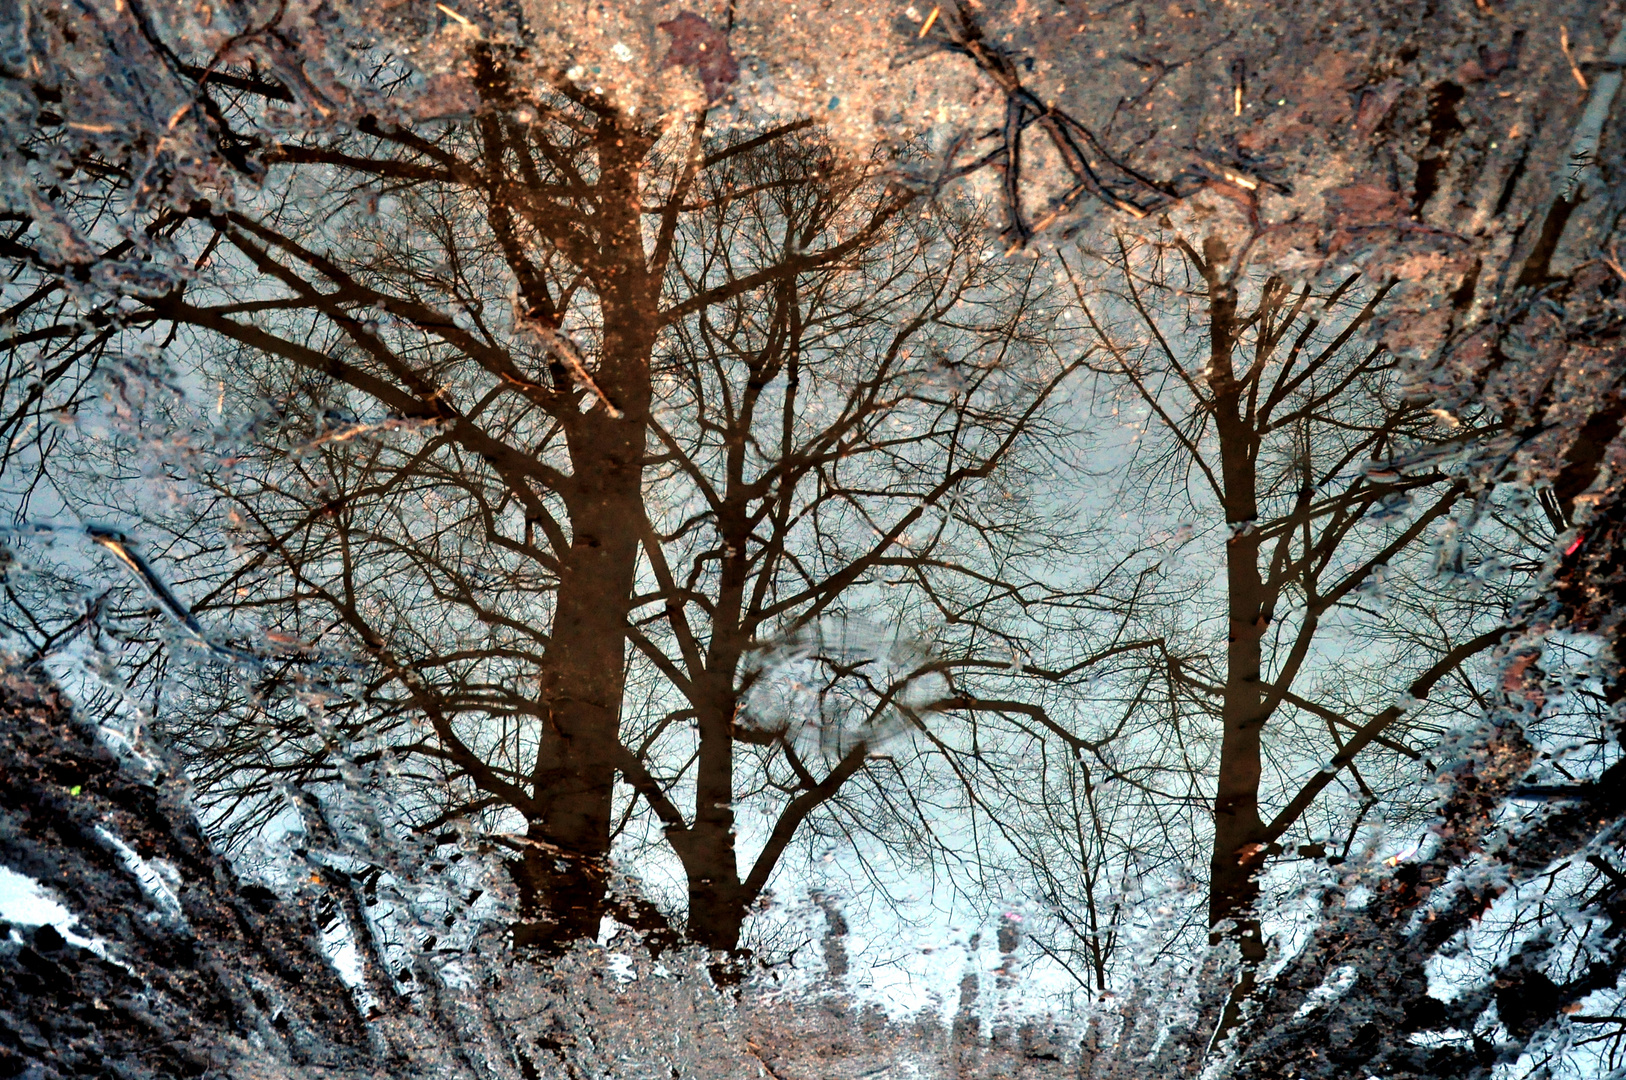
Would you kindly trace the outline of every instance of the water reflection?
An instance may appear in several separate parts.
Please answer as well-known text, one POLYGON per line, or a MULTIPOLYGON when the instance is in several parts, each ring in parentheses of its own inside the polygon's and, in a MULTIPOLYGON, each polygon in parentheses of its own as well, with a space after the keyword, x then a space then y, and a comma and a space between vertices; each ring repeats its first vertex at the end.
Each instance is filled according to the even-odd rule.
MULTIPOLYGON (((21 677, 61 684, 137 751, 149 734, 183 760, 211 837, 289 896, 308 885, 368 1007, 510 977, 541 1001, 547 967, 581 973, 595 941, 620 950, 614 978, 656 1001, 651 979, 718 988, 786 977, 808 995, 919 979, 945 1016, 1020 1030, 1020 996, 1075 1011, 1117 1050, 1188 1071, 1238 1045, 1283 1062, 1354 984, 1372 989, 1362 1069, 1426 1046, 1456 1064, 1507 1058, 1613 985, 1615 896, 1615 616, 1620 269, 1607 222, 1577 200, 1599 177, 1582 169, 1551 199, 1521 179, 1562 150, 1458 153, 1467 108, 1510 133, 1520 37, 1416 86, 1340 52, 1276 61, 1245 25, 1203 38, 1186 12, 1159 31, 1137 4, 1086 19, 1135 39, 1133 92, 1106 94, 1044 31, 1075 14, 948 7, 854 14, 840 62, 787 11, 506 7, 398 6, 367 23, 336 7, 147 11, 124 1, 82 33, 48 12, 12 35, 34 81, 6 114, 4 335, 5 644, 21 677), (1170 1014, 1157 1036, 1136 1035, 1132 1010, 1170 1014), (1269 99, 1293 72, 1304 100, 1269 99), (1530 227, 1489 227, 1514 205, 1530 227)), ((1620 79, 1572 69, 1593 102, 1573 142, 1593 155, 1620 79)))

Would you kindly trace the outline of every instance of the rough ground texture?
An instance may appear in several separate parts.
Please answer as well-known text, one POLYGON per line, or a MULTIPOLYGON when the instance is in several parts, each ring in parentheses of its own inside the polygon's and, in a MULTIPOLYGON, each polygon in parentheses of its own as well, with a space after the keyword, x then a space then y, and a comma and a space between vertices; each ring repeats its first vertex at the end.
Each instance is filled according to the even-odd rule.
MULTIPOLYGON (((1518 267, 1541 238, 1541 221, 1586 97, 1577 79, 1595 80, 1621 18, 1616 5, 1596 2, 1459 3, 1113 3, 1095 12, 1056 2, 972 6, 990 42, 1018 58, 1016 70, 1030 91, 1092 128, 1106 150, 1162 190, 1119 183, 1118 192, 1168 213, 1181 232, 1230 232, 1255 266, 1294 275, 1347 263, 1403 278, 1414 301, 1388 318, 1393 343, 1404 350, 1437 347, 1448 329, 1482 317, 1518 279, 1518 267)), ((1059 173, 1042 139, 1024 140, 1025 211, 1039 219, 1059 173)), ((1551 254, 1554 272, 1566 273, 1589 257, 1587 234, 1615 205, 1601 196, 1577 212, 1588 220, 1551 254)), ((1129 217, 1087 200, 1051 234, 1135 227, 1129 217)), ((948 68, 965 61, 942 51, 947 33, 935 29, 924 43, 895 39, 909 66, 948 68)), ((1605 139, 1598 158, 1607 175, 1619 161, 1620 141, 1605 139)), ((900 108, 889 119, 902 128, 927 118, 900 108)), ((1139 228, 1159 228, 1163 215, 1154 211, 1139 228)))
POLYGON ((0 1077, 79 1078, 427 1076, 532 1079, 542 1076, 686 1077, 798 1080, 869 1076, 902 1064, 926 1076, 1048 1077, 1069 1073, 1073 1048, 1056 1036, 1029 1028, 986 1039, 970 1016, 977 985, 968 981, 959 1023, 895 1024, 832 993, 795 1000, 753 1000, 720 993, 707 981, 704 962, 636 960, 633 980, 610 976, 602 949, 585 949, 550 970, 497 955, 487 968, 471 958, 477 981, 472 993, 441 987, 390 1002, 365 1020, 321 950, 314 913, 240 880, 204 839, 175 775, 141 757, 117 758, 55 692, 14 672, 0 689, 0 863, 45 885, 79 917, 74 934, 97 943, 100 952, 66 940, 51 926, 15 928, 0 944, 0 1077), (129 847, 145 865, 133 867, 117 844, 129 847))
POLYGON ((126 1078, 249 1075, 279 1066, 329 1068, 357 1065, 368 1041, 350 996, 312 940, 308 913, 286 908, 267 890, 243 886, 204 838, 182 795, 183 787, 167 769, 120 763, 51 691, 14 676, 0 690, 0 863, 47 886, 79 916, 78 934, 104 944, 106 957, 69 943, 50 925, 22 931, 0 943, 0 1076, 126 1078), (133 850, 164 883, 161 889, 145 889, 114 840, 133 850))

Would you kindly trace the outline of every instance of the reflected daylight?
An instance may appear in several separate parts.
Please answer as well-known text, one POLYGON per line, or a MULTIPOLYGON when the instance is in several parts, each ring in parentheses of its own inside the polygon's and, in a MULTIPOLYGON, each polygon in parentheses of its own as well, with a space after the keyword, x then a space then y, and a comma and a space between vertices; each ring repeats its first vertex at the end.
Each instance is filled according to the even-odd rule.
POLYGON ((1595 0, 1036 2, 843 6, 831 0, 17 0, 0 29, 0 1078, 262 1077, 672 1080, 1347 1078, 1589 1080, 1626 1075, 1625 397, 1623 13, 1595 0))

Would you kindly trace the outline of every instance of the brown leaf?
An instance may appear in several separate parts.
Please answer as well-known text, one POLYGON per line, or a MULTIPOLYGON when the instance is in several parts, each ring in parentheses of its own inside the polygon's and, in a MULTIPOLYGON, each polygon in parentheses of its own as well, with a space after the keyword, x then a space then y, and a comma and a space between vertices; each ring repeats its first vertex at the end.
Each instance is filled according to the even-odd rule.
POLYGON ((1404 87, 1402 80, 1392 78, 1380 84, 1364 88, 1361 92, 1354 127, 1357 138, 1364 138, 1372 134, 1388 114, 1399 97, 1404 87))
POLYGON ((1342 228, 1375 224, 1398 219, 1401 207, 1400 195, 1386 186, 1367 183, 1357 183, 1325 192, 1328 206, 1334 213, 1336 226, 1342 228))
POLYGON ((1458 67, 1455 78, 1460 83, 1471 83, 1495 77, 1504 71, 1516 68, 1522 47, 1523 31, 1516 32, 1511 45, 1505 49, 1498 49, 1482 44, 1477 47, 1477 59, 1469 59, 1458 67))
POLYGON ((727 34, 717 29, 699 16, 690 12, 681 12, 673 19, 657 25, 672 37, 672 44, 662 66, 695 67, 705 89, 708 102, 715 101, 722 95, 723 87, 738 80, 739 66, 730 48, 727 34))

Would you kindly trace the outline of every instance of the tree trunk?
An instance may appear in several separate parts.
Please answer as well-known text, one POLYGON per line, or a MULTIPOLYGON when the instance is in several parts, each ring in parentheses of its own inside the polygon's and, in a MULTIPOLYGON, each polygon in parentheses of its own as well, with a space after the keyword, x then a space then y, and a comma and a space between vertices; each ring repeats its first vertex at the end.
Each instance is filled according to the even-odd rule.
POLYGON ((651 396, 650 361, 658 328, 660 280, 646 268, 638 199, 639 175, 649 140, 633 131, 607 122, 599 131, 600 192, 599 257, 589 269, 597 287, 604 334, 595 382, 608 398, 563 419, 572 467, 572 485, 563 493, 571 526, 571 548, 561 561, 559 590, 539 702, 543 725, 532 784, 539 811, 529 822, 528 837, 536 843, 514 871, 521 895, 516 945, 557 947, 596 935, 603 917, 625 665, 626 630, 644 518, 642 472, 651 396))
POLYGON ((1242 957, 1242 971, 1214 1036, 1217 1041, 1235 1024, 1242 1004, 1253 992, 1256 969, 1265 957, 1265 946, 1253 908, 1260 894, 1256 876, 1263 862, 1265 828, 1259 814, 1259 788, 1262 772, 1262 733, 1268 714, 1262 679, 1262 640, 1273 615, 1275 596, 1260 576, 1257 532, 1258 494, 1256 465, 1257 437, 1233 363, 1237 304, 1234 287, 1221 277, 1225 245, 1211 239, 1205 247, 1210 295, 1211 356, 1208 377, 1218 438, 1226 520, 1231 533, 1225 550, 1228 621, 1227 665, 1222 704, 1222 741, 1215 795, 1209 914, 1215 944, 1226 937, 1236 942, 1242 957))
POLYGON ((638 459, 641 455, 642 425, 637 425, 638 453, 623 433, 600 429, 591 468, 578 456, 576 476, 584 494, 572 517, 572 547, 563 567, 540 705, 544 723, 533 782, 540 813, 529 822, 528 837, 542 846, 528 851, 519 869, 521 927, 516 928, 516 943, 534 945, 595 937, 604 911, 603 887, 609 850, 619 717, 624 687, 625 621, 636 568, 638 527, 642 514, 638 459), (613 439, 627 457, 618 462, 605 452, 613 439))
POLYGON ((742 430, 729 441, 727 465, 730 496, 717 516, 724 553, 710 641, 707 651, 703 699, 698 704, 699 751, 694 815, 680 852, 688 876, 689 938, 707 948, 732 952, 737 950, 746 908, 756 897, 745 889, 739 876, 732 805, 733 783, 734 718, 739 705, 735 679, 747 642, 741 628, 748 568, 749 525, 743 501, 732 495, 743 483, 745 434, 742 430))
POLYGON ((722 697, 728 704, 704 710, 699 722, 701 739, 697 773, 696 801, 693 823, 685 837, 681 854, 688 880, 689 936, 697 945, 732 952, 738 947, 745 906, 751 898, 745 896, 738 872, 732 804, 733 715, 731 686, 726 686, 722 697))
POLYGON ((746 903, 734 864, 736 859, 731 835, 719 839, 696 836, 699 857, 690 860, 686 868, 688 872, 689 909, 688 928, 690 940, 704 948, 728 952, 737 951, 744 920, 746 903))

